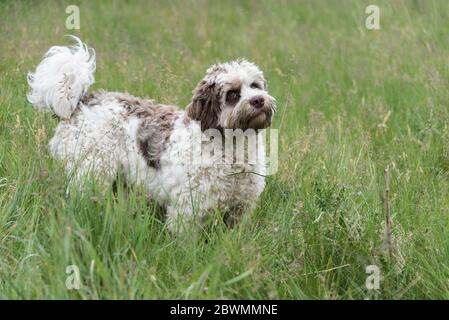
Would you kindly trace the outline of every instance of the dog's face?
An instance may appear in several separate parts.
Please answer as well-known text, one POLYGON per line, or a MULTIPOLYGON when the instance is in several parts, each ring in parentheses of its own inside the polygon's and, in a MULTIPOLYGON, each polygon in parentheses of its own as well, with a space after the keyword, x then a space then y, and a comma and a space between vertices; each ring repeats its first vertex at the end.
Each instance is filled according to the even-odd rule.
POLYGON ((191 104, 187 107, 187 114, 192 119, 201 122, 201 127, 203 131, 211 128, 218 129, 264 129, 271 125, 272 118, 276 108, 274 98, 268 94, 266 81, 263 76, 263 74, 256 65, 245 60, 240 60, 212 66, 207 71, 206 75, 193 92, 193 96, 191 104))

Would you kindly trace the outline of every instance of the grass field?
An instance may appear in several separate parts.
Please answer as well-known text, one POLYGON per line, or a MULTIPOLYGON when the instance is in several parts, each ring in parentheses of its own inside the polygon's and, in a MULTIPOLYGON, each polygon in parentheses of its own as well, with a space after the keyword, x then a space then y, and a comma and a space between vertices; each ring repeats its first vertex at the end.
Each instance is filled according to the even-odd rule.
POLYGON ((316 299, 449 299, 449 5, 448 1, 259 1, 75 1, 80 8, 81 30, 66 30, 66 2, 2 1, 0 5, 0 298, 101 299, 173 298, 316 299), (127 196, 120 192, 116 200, 111 191, 66 194, 67 182, 61 165, 50 158, 46 146, 58 121, 49 115, 36 112, 26 101, 26 73, 34 68, 50 45, 71 43, 65 34, 78 35, 98 52, 95 89, 104 88, 153 98, 161 102, 187 106, 191 92, 210 64, 243 56, 257 63, 265 72, 271 94, 277 98, 278 110, 273 127, 279 129, 279 171, 270 177, 257 209, 242 223, 230 231, 220 224, 212 225, 199 242, 176 239, 165 230, 160 210, 147 205, 144 198, 134 191, 127 196), (390 167, 390 201, 393 237, 390 256, 384 245, 384 170, 390 167), (365 7, 370 4, 379 5, 381 30, 365 29, 365 7), (66 289, 66 266, 75 265, 80 269, 81 289, 66 289), (369 290, 365 285, 368 265, 378 266, 381 277, 379 290, 369 290))

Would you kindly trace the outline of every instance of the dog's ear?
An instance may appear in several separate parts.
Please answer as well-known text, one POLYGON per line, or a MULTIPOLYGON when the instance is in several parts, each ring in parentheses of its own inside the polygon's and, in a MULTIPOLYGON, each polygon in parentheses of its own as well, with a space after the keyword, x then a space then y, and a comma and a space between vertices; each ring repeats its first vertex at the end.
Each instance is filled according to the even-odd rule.
POLYGON ((196 121, 200 121, 202 131, 213 128, 218 128, 218 122, 220 111, 220 91, 218 87, 215 82, 208 81, 203 79, 197 86, 193 92, 192 102, 191 102, 186 111, 189 118, 196 121))

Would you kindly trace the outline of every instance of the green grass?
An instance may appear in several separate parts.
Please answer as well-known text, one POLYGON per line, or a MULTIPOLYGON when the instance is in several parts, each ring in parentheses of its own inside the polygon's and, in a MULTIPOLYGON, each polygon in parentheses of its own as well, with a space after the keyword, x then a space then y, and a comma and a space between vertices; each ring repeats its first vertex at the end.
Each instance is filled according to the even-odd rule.
POLYGON ((126 1, 76 1, 81 11, 81 30, 73 32, 65 29, 65 7, 73 2, 1 1, 0 10, 0 298, 125 299, 143 298, 348 299, 384 299, 449 298, 449 67, 449 7, 447 1, 263 1, 172 1, 168 2, 126 1), (151 97, 163 103, 188 104, 192 90, 210 64, 244 56, 260 65, 268 79, 270 93, 278 99, 278 110, 273 127, 280 130, 279 172, 270 177, 257 209, 241 224, 229 231, 220 224, 212 225, 199 241, 187 241, 171 236, 164 228, 160 210, 149 205, 137 191, 114 198, 111 191, 93 190, 82 194, 66 194, 67 182, 61 164, 51 159, 45 147, 58 121, 49 115, 36 112, 26 101, 26 73, 35 67, 50 45, 70 43, 64 34, 77 34, 97 51, 96 89, 103 88, 151 97), (391 205, 394 241, 393 257, 388 257, 382 250, 384 221, 383 202, 383 171, 388 165, 391 171, 391 205), (365 7, 374 2, 381 8, 381 30, 371 32, 365 28, 365 7), (369 291, 365 286, 367 265, 378 265, 382 276, 379 291, 369 291), (76 265, 81 269, 81 290, 66 290, 67 265, 76 265))

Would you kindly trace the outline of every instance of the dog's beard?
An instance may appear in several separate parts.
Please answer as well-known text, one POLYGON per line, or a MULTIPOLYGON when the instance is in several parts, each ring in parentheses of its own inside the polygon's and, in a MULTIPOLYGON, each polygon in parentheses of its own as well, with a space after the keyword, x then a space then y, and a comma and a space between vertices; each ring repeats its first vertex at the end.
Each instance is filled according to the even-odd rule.
POLYGON ((233 110, 228 116, 227 127, 234 129, 240 129, 244 130, 249 129, 253 129, 255 130, 268 128, 271 124, 272 116, 275 108, 273 102, 269 102, 268 104, 263 107, 259 109, 254 108, 248 103, 244 103, 233 110))
POLYGON ((271 124, 271 115, 267 115, 267 113, 263 111, 260 111, 254 116, 250 118, 251 119, 247 121, 247 127, 253 129, 257 130, 258 129, 263 129, 269 127, 271 124))

